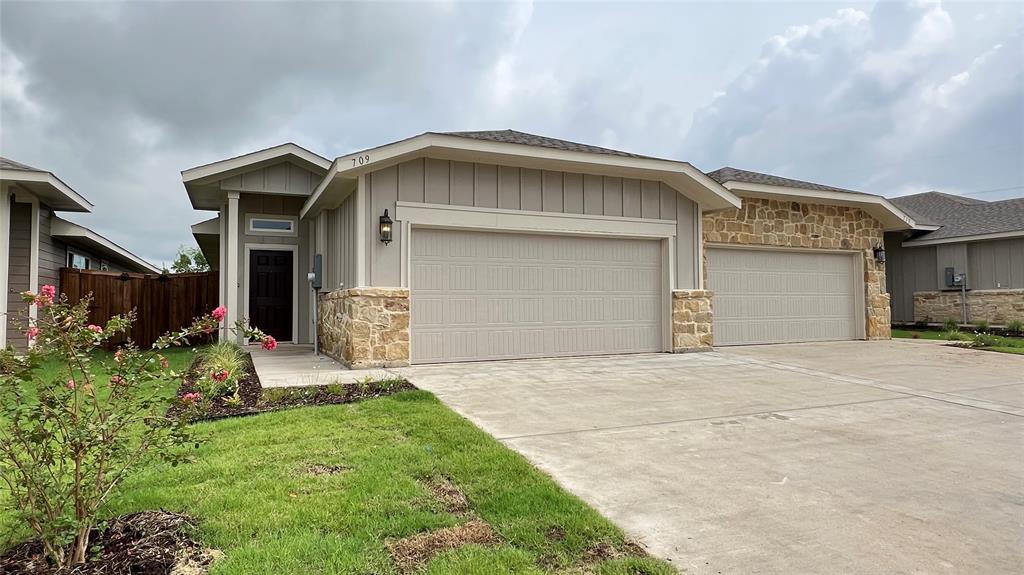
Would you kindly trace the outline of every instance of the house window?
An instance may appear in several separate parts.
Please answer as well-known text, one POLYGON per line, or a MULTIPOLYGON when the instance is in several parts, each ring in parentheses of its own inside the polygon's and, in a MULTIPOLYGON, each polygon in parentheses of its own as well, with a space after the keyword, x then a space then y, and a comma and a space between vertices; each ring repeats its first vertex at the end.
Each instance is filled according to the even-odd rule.
POLYGON ((67 263, 67 267, 78 269, 91 269, 91 263, 89 258, 73 252, 68 251, 67 257, 68 255, 67 263))
POLYGON ((295 235, 295 220, 286 218, 254 217, 250 217, 248 229, 249 233, 264 234, 280 234, 295 235))

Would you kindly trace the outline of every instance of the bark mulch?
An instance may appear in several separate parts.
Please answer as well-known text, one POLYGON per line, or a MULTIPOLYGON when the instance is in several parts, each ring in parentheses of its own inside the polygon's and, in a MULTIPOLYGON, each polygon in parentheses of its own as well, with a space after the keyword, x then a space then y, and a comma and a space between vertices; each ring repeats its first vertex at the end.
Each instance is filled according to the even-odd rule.
POLYGON ((89 546, 98 549, 84 564, 57 570, 49 564, 40 541, 30 541, 17 545, 0 555, 0 573, 14 575, 198 575, 206 573, 210 565, 222 556, 221 552, 205 548, 189 536, 195 527, 189 517, 182 514, 163 511, 146 511, 119 517, 108 522, 105 528, 94 530, 89 546))
POLYGON ((474 519, 462 524, 423 533, 397 540, 387 542, 386 545, 398 570, 404 574, 414 571, 439 553, 472 544, 484 546, 492 546, 500 543, 500 538, 489 524, 479 519, 474 519))
MULTIPOLYGON (((359 383, 346 383, 280 388, 262 388, 250 356, 245 355, 244 375, 239 379, 238 390, 240 401, 232 402, 229 397, 214 398, 208 401, 206 410, 198 413, 187 410, 179 400, 168 411, 168 415, 175 416, 186 414, 196 421, 211 420, 269 412, 293 407, 344 404, 377 397, 381 397, 417 388, 404 379, 397 379, 359 383)), ((201 358, 197 357, 189 368, 177 394, 179 398, 188 393, 203 391, 197 382, 207 374, 201 369, 201 358)))

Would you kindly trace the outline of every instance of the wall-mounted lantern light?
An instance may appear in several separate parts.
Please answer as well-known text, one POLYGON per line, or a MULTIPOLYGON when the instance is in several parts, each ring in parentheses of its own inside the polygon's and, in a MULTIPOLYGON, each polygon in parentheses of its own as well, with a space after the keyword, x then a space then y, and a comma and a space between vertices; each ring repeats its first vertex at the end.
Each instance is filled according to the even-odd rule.
POLYGON ((392 226, 393 222, 388 213, 388 209, 385 209, 384 214, 380 217, 379 226, 379 231, 380 241, 386 245, 392 241, 392 226))
POLYGON ((873 251, 874 257, 877 263, 884 264, 886 263, 886 253, 884 247, 881 245, 879 245, 875 247, 874 246, 873 251))

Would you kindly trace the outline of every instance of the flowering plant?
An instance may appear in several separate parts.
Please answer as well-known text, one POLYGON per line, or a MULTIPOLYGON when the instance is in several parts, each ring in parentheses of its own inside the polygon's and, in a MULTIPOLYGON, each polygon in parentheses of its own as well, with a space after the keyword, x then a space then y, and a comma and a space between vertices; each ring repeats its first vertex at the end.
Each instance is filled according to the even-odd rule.
MULTIPOLYGON (((148 352, 129 342, 118 348, 110 361, 93 352, 114 337, 125 337, 136 318, 136 312, 112 318, 102 326, 87 322, 91 297, 72 304, 49 284, 36 293, 22 293, 23 300, 37 308, 37 317, 25 333, 34 342, 27 354, 19 356, 10 348, 0 351, 0 477, 7 486, 9 511, 19 516, 41 541, 46 554, 57 568, 85 562, 89 541, 99 511, 124 478, 148 460, 161 460, 174 465, 189 459, 197 439, 184 418, 167 416, 167 388, 176 389, 184 373, 170 369, 170 362, 159 352, 219 329, 224 310, 199 317, 189 326, 160 337, 148 352)), ((240 322, 233 328, 251 339, 266 342, 269 336, 240 322)), ((200 393, 183 396, 182 401, 195 404, 201 400, 200 393)))

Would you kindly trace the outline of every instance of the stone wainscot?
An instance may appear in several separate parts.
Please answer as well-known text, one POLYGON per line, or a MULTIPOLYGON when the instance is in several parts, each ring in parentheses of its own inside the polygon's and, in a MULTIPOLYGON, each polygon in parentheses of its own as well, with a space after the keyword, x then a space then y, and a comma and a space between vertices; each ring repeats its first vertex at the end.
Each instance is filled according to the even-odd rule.
MULTIPOLYGON (((1005 325, 1013 320, 1024 321, 1024 289, 1001 289, 997 290, 967 290, 967 302, 968 322, 986 322, 992 325, 1005 325)), ((922 323, 941 323, 950 318, 960 322, 962 318, 961 292, 922 291, 913 293, 914 321, 922 323)))
POLYGON ((318 304, 318 328, 320 348, 323 352, 351 368, 396 367, 409 365, 409 341, 410 337, 409 290, 402 288, 352 288, 338 290, 322 295, 318 304))
POLYGON ((713 317, 712 304, 713 292, 706 290, 673 290, 672 295, 672 342, 673 352, 703 351, 712 349, 713 339, 713 317))
MULTIPOLYGON (((862 254, 864 265, 865 299, 865 332, 867 339, 889 339, 891 335, 890 295, 886 292, 884 265, 875 261, 873 248, 883 243, 883 230, 880 222, 860 208, 744 197, 742 208, 711 212, 704 215, 702 221, 705 249, 716 244, 732 244, 794 248, 845 250, 862 254)), ((715 286, 707 284, 707 266, 705 265, 705 286, 713 290, 715 286)))

